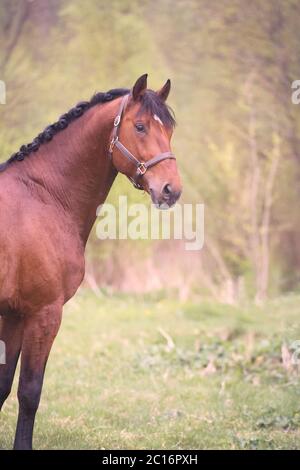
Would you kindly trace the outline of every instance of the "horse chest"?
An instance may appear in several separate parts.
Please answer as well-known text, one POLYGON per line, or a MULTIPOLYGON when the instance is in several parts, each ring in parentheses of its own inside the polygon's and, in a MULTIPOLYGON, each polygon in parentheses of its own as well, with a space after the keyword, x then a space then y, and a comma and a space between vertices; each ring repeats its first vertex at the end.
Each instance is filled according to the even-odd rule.
POLYGON ((37 213, 28 218, 20 219, 23 230, 10 232, 8 237, 2 234, 1 261, 5 268, 5 275, 0 283, 0 302, 8 301, 13 307, 25 312, 37 311, 47 305, 57 301, 63 304, 73 296, 81 283, 84 275, 84 248, 79 237, 76 232, 68 221, 58 220, 53 216, 37 213))

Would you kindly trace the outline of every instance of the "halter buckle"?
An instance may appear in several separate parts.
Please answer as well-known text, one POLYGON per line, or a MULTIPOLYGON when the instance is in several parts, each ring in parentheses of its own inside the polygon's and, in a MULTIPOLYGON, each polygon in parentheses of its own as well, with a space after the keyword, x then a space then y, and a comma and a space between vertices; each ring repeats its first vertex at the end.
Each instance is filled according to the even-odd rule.
POLYGON ((147 169, 147 168, 143 162, 141 162, 137 168, 137 171, 140 176, 144 175, 146 173, 147 169))
POLYGON ((117 115, 114 120, 114 127, 118 127, 120 123, 121 117, 120 115, 117 115))
POLYGON ((113 152, 113 148, 115 144, 118 140, 118 136, 117 136, 115 137, 111 140, 111 141, 109 149, 109 153, 112 153, 113 152))

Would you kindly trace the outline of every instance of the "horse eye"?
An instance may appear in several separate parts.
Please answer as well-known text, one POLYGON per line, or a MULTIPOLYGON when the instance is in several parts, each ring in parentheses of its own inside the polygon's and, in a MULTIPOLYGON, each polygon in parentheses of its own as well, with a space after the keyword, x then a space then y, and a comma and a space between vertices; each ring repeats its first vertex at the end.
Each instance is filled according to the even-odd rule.
POLYGON ((135 127, 138 132, 145 132, 145 128, 143 124, 142 123, 139 123, 135 124, 135 127))

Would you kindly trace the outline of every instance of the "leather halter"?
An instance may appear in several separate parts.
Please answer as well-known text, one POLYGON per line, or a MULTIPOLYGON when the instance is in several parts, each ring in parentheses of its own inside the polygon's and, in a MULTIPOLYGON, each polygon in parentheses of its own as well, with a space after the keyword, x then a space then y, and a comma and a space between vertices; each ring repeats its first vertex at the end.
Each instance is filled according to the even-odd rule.
POLYGON ((146 172, 150 168, 164 160, 169 159, 176 159, 175 155, 170 152, 165 152, 155 156, 149 160, 145 162, 141 161, 137 158, 120 142, 118 137, 122 116, 126 105, 128 101, 129 95, 125 95, 122 99, 118 113, 114 120, 114 126, 112 134, 112 139, 110 143, 109 150, 109 155, 112 160, 114 146, 116 146, 120 151, 128 160, 134 164, 136 168, 136 172, 134 177, 127 176, 136 188, 142 190, 144 189, 142 185, 138 181, 146 172))

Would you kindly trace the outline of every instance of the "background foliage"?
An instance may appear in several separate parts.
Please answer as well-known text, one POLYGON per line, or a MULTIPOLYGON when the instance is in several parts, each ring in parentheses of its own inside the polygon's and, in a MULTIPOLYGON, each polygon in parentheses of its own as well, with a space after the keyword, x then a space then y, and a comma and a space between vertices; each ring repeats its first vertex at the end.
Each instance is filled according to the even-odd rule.
MULTIPOLYGON (((205 246, 200 252, 186 252, 181 241, 99 241, 93 230, 87 250, 87 272, 84 286, 65 308, 62 327, 50 358, 35 436, 34 447, 55 449, 144 448, 299 449, 299 343, 300 219, 298 205, 300 193, 300 106, 291 104, 292 82, 300 77, 300 4, 298 0, 112 0, 0 0, 0 78, 7 86, 6 105, 0 105, 0 160, 4 161, 23 144, 29 142, 46 126, 80 100, 89 99, 94 92, 117 87, 131 87, 138 76, 148 71, 150 87, 158 90, 169 76, 172 80, 171 105, 175 110, 178 123, 173 142, 184 184, 182 202, 205 203, 205 246)), ((11 448, 16 421, 17 403, 15 382, 12 395, 5 404, 0 421, 0 448, 11 448)), ((131 201, 149 203, 148 195, 135 191, 124 176, 118 176, 108 200, 116 202, 119 194, 127 194, 131 201)))
MULTIPOLYGON (((88 252, 88 282, 98 281, 110 289, 131 291, 133 284, 138 291, 166 288, 176 289, 183 298, 193 294, 212 297, 228 302, 235 302, 246 297, 261 300, 268 296, 298 289, 300 258, 299 236, 300 222, 298 209, 300 169, 300 151, 299 136, 300 108, 291 103, 291 82, 300 78, 299 55, 300 4, 295 0, 231 0, 162 0, 158 2, 130 0, 91 0, 84 2, 77 0, 0 0, 0 77, 7 85, 7 104, 0 107, 0 159, 4 160, 79 100, 88 98, 95 92, 121 86, 131 87, 138 75, 149 72, 151 87, 159 88, 168 76, 172 79, 173 87, 170 102, 176 113, 178 124, 173 143, 183 177, 185 202, 204 202, 206 207, 205 247, 200 253, 188 254, 178 242, 101 242, 92 234, 88 252)), ((118 177, 109 199, 116 200, 118 194, 128 194, 132 201, 148 201, 147 196, 134 191, 123 177, 118 177)))

